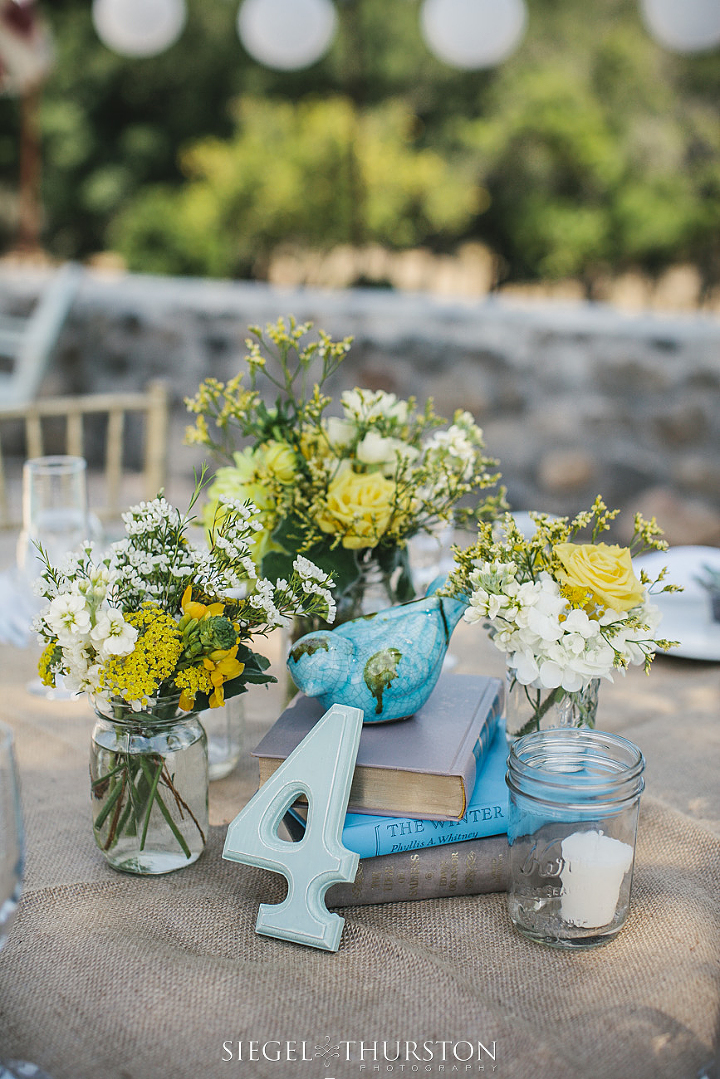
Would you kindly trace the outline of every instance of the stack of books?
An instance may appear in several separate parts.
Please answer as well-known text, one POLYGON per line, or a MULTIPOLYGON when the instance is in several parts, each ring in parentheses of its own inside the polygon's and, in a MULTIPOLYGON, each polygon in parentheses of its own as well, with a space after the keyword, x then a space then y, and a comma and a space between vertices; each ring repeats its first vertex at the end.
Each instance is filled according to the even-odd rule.
MULTIPOLYGON (((343 845, 361 855, 354 883, 333 885, 326 895, 327 906, 332 907, 501 891, 507 887, 507 790, 505 782, 507 747, 502 721, 503 685, 499 679, 467 675, 442 675, 425 705, 410 719, 384 724, 370 724, 363 727, 342 838, 343 845)), ((267 780, 320 719, 324 710, 317 700, 299 694, 253 751, 259 762, 261 784, 267 780)), ((308 805, 296 802, 284 821, 293 840, 303 838, 308 805)))

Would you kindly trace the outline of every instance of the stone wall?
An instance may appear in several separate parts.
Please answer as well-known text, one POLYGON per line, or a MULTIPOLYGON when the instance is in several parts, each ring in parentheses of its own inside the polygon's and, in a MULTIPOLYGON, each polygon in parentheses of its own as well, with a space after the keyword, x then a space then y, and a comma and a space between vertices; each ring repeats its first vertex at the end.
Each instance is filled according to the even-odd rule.
MULTIPOLYGON (((450 415, 455 407, 468 408, 485 430, 488 450, 499 457, 513 507, 569 512, 582 507, 600 490, 609 504, 658 513, 674 542, 720 543, 720 319, 707 316, 629 315, 599 304, 523 304, 505 299, 457 300, 383 290, 287 290, 262 284, 87 274, 59 343, 42 393, 72 393, 138 389, 157 376, 169 380, 174 406, 172 468, 190 473, 198 454, 181 446, 185 418, 182 400, 208 374, 224 379, 236 372, 248 323, 262 323, 288 313, 327 329, 333 336, 354 335, 354 345, 332 391, 356 384, 391 390, 401 396, 434 397, 439 414, 450 415)), ((17 312, 29 309, 45 279, 42 271, 0 271, 0 311, 17 312)))

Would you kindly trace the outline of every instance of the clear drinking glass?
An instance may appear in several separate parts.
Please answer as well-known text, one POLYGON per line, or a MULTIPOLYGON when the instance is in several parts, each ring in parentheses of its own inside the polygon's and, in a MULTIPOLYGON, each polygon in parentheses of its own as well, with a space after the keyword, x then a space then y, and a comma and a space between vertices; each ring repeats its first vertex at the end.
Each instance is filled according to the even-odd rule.
MULTIPOLYGON (((12 730, 0 722, 0 952, 5 944, 20 899, 24 859, 24 841, 18 779, 14 758, 12 730)), ((0 1079, 50 1079, 37 1065, 25 1061, 0 1061, 0 1079)))
MULTIPOLYGON (((17 543, 17 565, 24 592, 28 602, 28 622, 39 609, 42 603, 32 595, 32 584, 44 568, 36 546, 41 545, 54 565, 61 564, 68 553, 78 550, 90 533, 86 480, 86 461, 81 457, 56 455, 29 459, 24 463, 22 502, 23 526, 17 543)), ((31 681, 27 687, 30 692, 53 699, 73 696, 62 686, 62 679, 58 679, 55 688, 45 687, 39 678, 31 681)))
POLYGON ((639 803, 643 787, 644 758, 636 745, 620 736, 585 728, 563 727, 529 733, 511 744, 506 778, 509 789, 508 830, 510 873, 508 900, 511 921, 527 938, 556 947, 575 950, 598 946, 614 938, 624 926, 629 910, 639 803))
POLYGON ((221 779, 228 775, 238 763, 242 754, 244 742, 245 720, 244 703, 240 694, 226 700, 222 707, 205 709, 197 714, 207 736, 208 752, 208 773, 210 781, 221 779))
POLYGON ((0 723, 0 950, 4 944, 20 898, 23 867, 24 846, 18 782, 14 759, 12 733, 9 727, 0 723))
POLYGON ((23 466, 23 481, 22 504, 23 526, 18 543, 17 558, 19 569, 31 580, 37 576, 42 565, 37 554, 36 544, 42 544, 53 563, 61 562, 67 553, 77 549, 88 536, 89 528, 86 476, 86 461, 81 457, 57 455, 28 459, 23 466))

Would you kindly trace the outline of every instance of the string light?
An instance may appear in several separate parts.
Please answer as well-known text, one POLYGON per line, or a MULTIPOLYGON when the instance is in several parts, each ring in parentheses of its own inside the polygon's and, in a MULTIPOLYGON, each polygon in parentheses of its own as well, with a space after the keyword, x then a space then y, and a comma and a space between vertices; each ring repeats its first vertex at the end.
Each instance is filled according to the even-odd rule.
POLYGON ((716 0, 641 0, 641 12, 649 31, 659 44, 670 50, 682 53, 691 53, 708 51, 720 45, 720 3, 716 0))

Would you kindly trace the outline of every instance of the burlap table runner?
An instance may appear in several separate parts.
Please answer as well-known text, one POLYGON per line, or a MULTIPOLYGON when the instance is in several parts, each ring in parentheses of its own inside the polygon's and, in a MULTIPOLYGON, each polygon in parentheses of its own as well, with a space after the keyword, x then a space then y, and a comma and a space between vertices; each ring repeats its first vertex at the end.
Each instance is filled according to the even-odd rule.
MULTIPOLYGON (((710 694, 691 697, 699 682, 689 667, 667 665, 656 681, 663 700, 663 677, 691 700, 685 715, 642 702, 636 711, 623 706, 609 728, 628 727, 649 758, 649 782, 642 808, 632 909, 628 926, 608 948, 570 956, 530 944, 512 930, 500 894, 348 909, 340 951, 333 955, 258 936, 253 932, 259 902, 280 900, 285 888, 280 878, 221 860, 224 827, 212 827, 209 846, 198 863, 174 875, 152 879, 120 876, 109 869, 94 847, 90 831, 87 784, 87 744, 92 716, 81 705, 29 701, 22 693, 23 668, 14 655, 4 666, 0 716, 16 725, 28 837, 26 888, 18 918, 0 960, 0 1057, 26 1057, 45 1067, 55 1079, 191 1079, 232 1075, 280 1079, 360 1079, 364 1076, 481 1075, 544 1079, 692 1079, 712 1052, 720 995, 720 853, 717 770, 719 669, 702 667, 710 694), (434 1061, 404 1060, 407 1043, 433 1043, 434 1061), (247 1060, 252 1044, 269 1052, 305 1056, 310 1060, 247 1060), (472 1060, 440 1059, 442 1041, 462 1058, 473 1048, 472 1060), (339 1046, 339 1056, 321 1055, 326 1046, 339 1046), (495 1060, 477 1048, 478 1041, 495 1053, 495 1060), (402 1060, 392 1062, 399 1041, 402 1060)), ((254 776, 250 760, 215 798, 215 818, 225 819, 254 776)))

